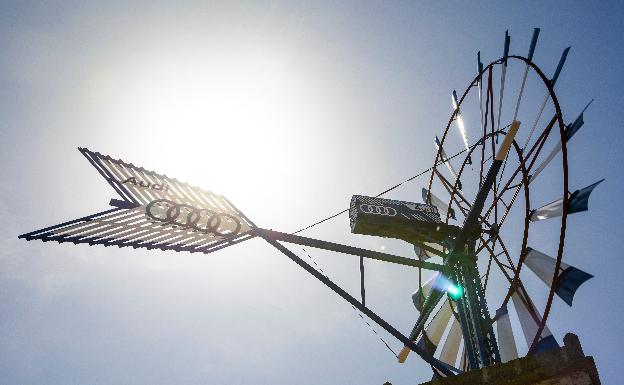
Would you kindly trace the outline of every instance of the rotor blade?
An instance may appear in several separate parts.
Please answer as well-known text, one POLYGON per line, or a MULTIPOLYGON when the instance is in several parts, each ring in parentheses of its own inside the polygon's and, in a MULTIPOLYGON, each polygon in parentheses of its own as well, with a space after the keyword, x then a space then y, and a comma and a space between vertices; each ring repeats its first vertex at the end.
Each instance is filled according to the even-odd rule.
POLYGON ((455 111, 455 118, 466 149, 469 152, 469 146, 466 132, 464 124, 459 107, 459 104, 457 95, 456 90, 453 90, 452 95, 452 101, 453 107, 455 111))
POLYGON ((534 28, 530 46, 528 57, 529 60, 532 60, 534 53, 539 34, 540 32, 540 28, 534 28))
POLYGON ((439 359, 444 362, 452 366, 454 366, 457 359, 461 341, 462 339, 462 332, 460 323, 455 319, 454 319, 450 330, 447 336, 442 349, 439 359))
MULTIPOLYGON (((573 123, 569 124, 566 128, 564 132, 564 139, 568 142, 584 124, 583 115, 586 109, 590 106, 593 101, 593 98, 585 107, 578 116, 573 123)), ((535 170, 530 177, 529 182, 530 183, 542 172, 561 150, 562 146, 561 140, 557 144, 549 154, 535 170)))
MULTIPOLYGON (((517 292, 512 293, 512 301, 520 322, 520 324, 528 346, 530 347, 537 332, 539 325, 529 312, 529 311, 517 292)), ((559 345, 546 325, 543 330, 534 352, 539 352, 559 347, 559 345)), ((530 306, 534 308, 531 300, 527 297, 526 299, 530 306)), ((541 322, 541 318, 537 314, 538 321, 541 322)))
MULTIPOLYGON (((594 188, 605 179, 601 179, 601 180, 582 189, 576 191, 570 195, 567 213, 571 214, 588 210, 588 203, 589 197, 594 188)), ((561 216, 563 212, 563 197, 557 200, 547 204, 533 211, 531 215, 530 220, 534 222, 537 221, 551 218, 561 216)))
POLYGON ((417 345, 429 353, 433 355, 437 349, 439 343, 452 315, 452 311, 449 303, 447 299, 428 325, 425 329, 417 345))
MULTIPOLYGON (((550 97, 550 93, 547 92, 544 99, 537 116, 523 146, 525 148, 529 142, 535 130, 543 112, 546 105, 550 97)), ((563 52, 554 74, 553 77, 549 81, 552 87, 554 87, 563 66, 567 57, 570 47, 568 47, 563 52)))
MULTIPOLYGON (((448 301, 448 299, 429 325, 419 341, 419 345, 431 354, 434 354, 440 342, 442 335, 446 328, 453 313, 448 301)), ((447 365, 449 370, 456 371, 455 364, 462 336, 461 324, 454 318, 439 357, 440 361, 447 365)), ((432 367, 434 374, 434 378, 443 378, 447 376, 432 367)))
POLYGON ((560 152, 562 148, 562 144, 560 140, 551 151, 544 161, 536 168, 535 172, 530 175, 529 180, 529 184, 533 182, 537 177, 548 165, 556 156, 560 152))
POLYGON ((458 187, 461 191, 462 188, 461 181, 458 180, 458 175, 457 173, 448 159, 448 157, 437 136, 435 138, 435 147, 437 151, 440 151, 441 160, 447 167, 449 171, 454 178, 457 182, 458 183, 458 187))
MULTIPOLYGON (((524 91, 529 69, 529 65, 530 64, 526 63, 522 81, 515 109, 513 121, 517 120, 518 113, 524 91)), ((539 28, 534 28, 533 35, 531 41, 528 57, 529 62, 532 59, 536 45, 540 30, 539 28)))
POLYGON ((460 369, 463 370, 467 370, 467 358, 465 340, 464 343, 462 345, 461 354, 460 369))
MULTIPOLYGON (((577 289, 582 284, 594 276, 577 268, 561 262, 555 292, 560 298, 570 306, 572 306, 572 301, 577 289)), ((549 287, 552 283, 552 278, 554 274, 556 265, 556 259, 550 256, 528 247, 526 256, 524 262, 529 268, 534 273, 549 287)))
POLYGON ((563 52, 554 74, 550 81, 552 86, 554 86, 559 76, 564 64, 565 64, 566 59, 571 47, 567 47, 563 52))
POLYGON ((592 103, 595 99, 591 99, 588 103, 583 109, 579 115, 575 120, 575 121, 567 126, 564 133, 566 142, 568 142, 581 127, 583 126, 584 122, 583 118, 583 114, 592 103))
POLYGON ((439 198, 427 189, 423 188, 422 191, 422 197, 424 203, 433 205, 437 207, 439 211, 441 211, 444 215, 448 214, 451 219, 457 219, 455 215, 455 211, 451 208, 439 198))
POLYGON ((505 34, 504 53, 501 74, 501 83, 499 97, 499 101, 497 123, 497 130, 499 130, 500 126, 502 107, 503 101, 507 67, 510 42, 510 37, 507 30, 505 34))
POLYGON ((518 358, 517 350, 510 319, 507 308, 506 306, 496 311, 498 341, 501 358, 501 362, 504 363, 518 358))
POLYGON ((584 188, 580 190, 575 191, 570 197, 568 212, 570 214, 589 210, 588 209, 588 203, 589 197, 594 188, 599 184, 605 180, 604 178, 597 182, 584 188))
POLYGON ((508 33, 508 30, 506 30, 505 33, 504 52, 503 59, 503 63, 506 67, 507 64, 509 52, 510 44, 510 37, 508 33))
POLYGON ((527 137, 523 146, 523 150, 527 146, 530 141, 535 130, 536 129, 547 103, 550 97, 550 93, 546 93, 545 97, 540 108, 527 137))
POLYGON ((563 212, 563 198, 562 198, 547 204, 536 210, 531 214, 530 220, 533 222, 561 216, 563 212))

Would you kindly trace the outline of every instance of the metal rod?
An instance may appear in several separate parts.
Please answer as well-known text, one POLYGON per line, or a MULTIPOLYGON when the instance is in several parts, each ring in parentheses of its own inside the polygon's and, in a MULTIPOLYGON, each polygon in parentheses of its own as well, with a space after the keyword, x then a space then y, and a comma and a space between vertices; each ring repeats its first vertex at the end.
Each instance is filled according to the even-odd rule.
POLYGON ((366 306, 365 297, 365 278, 364 261, 364 257, 360 255, 360 264, 361 292, 361 301, 363 306, 366 306))
POLYGON ((415 267, 420 267, 429 270, 444 272, 446 271, 446 266, 442 265, 384 253, 335 243, 276 231, 259 228, 255 230, 256 234, 265 239, 270 239, 282 241, 299 245, 306 246, 333 251, 377 260, 405 265, 415 267))

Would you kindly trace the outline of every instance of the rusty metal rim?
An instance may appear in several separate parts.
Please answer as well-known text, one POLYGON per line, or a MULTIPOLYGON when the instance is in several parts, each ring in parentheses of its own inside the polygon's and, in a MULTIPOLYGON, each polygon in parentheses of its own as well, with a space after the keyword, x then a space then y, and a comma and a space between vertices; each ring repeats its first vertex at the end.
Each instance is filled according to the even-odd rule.
MULTIPOLYGON (((555 267, 546 305, 542 314, 537 331, 529 348, 529 354, 533 351, 544 329, 551 309, 556 287, 564 249, 567 216, 568 196, 568 172, 567 149, 564 133, 565 129, 562 112, 555 92, 550 80, 544 74, 538 66, 529 59, 521 56, 509 55, 508 58, 518 60, 525 63, 540 77, 548 92, 556 112, 555 116, 558 124, 561 143, 563 178, 563 207, 559 237, 559 242, 555 267)), ((525 188, 525 223, 521 253, 514 276, 513 282, 509 289, 503 305, 507 303, 517 284, 520 280, 519 276, 526 254, 530 213, 530 193, 527 182, 526 170, 523 170, 523 184, 525 188)), ((455 119, 455 110, 451 115, 440 140, 441 145, 436 154, 427 190, 431 191, 436 168, 441 158, 441 152, 450 127, 455 119)), ((502 64, 503 59, 501 58, 487 65, 472 81, 458 101, 458 109, 472 88, 477 86, 485 73, 489 72, 491 80, 492 69, 496 65, 502 64)), ((460 176, 473 149, 480 144, 485 147, 485 138, 495 133, 485 134, 470 151, 465 158, 458 176, 460 176)), ((422 288, 422 280, 419 279, 419 287, 422 288)), ((422 271, 419 267, 419 278, 422 271)), ((495 199, 492 204, 497 204, 495 199)), ((457 188, 457 180, 454 187, 457 188)), ((447 222, 449 217, 447 213, 447 222)))

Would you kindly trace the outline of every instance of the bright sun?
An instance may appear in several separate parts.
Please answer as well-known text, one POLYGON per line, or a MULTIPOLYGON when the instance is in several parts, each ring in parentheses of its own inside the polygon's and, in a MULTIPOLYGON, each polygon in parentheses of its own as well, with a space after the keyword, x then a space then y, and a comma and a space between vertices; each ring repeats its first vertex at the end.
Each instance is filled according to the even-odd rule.
POLYGON ((149 149, 160 149, 159 161, 166 165, 167 172, 183 172, 172 176, 223 194, 264 184, 262 173, 245 174, 244 181, 237 171, 253 168, 257 170, 288 166, 287 156, 284 152, 287 136, 291 139, 304 109, 311 103, 302 96, 306 94, 305 85, 289 67, 287 55, 255 49, 229 48, 220 52, 206 52, 205 47, 178 47, 168 52, 147 49, 113 64, 114 71, 95 83, 110 88, 110 78, 120 87, 116 90, 112 124, 127 128, 128 138, 141 145, 131 151, 146 160, 155 155, 149 149))

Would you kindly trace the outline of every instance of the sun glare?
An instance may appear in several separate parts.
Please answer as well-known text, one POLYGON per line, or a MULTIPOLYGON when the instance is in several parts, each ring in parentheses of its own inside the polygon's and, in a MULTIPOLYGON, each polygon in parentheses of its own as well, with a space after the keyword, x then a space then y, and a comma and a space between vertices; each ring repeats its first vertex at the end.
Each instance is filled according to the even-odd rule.
POLYGON ((195 50, 189 48, 170 53, 156 52, 145 54, 124 67, 123 89, 118 90, 117 109, 114 124, 126 127, 129 135, 145 144, 137 149, 146 155, 150 148, 159 148, 166 158, 168 172, 184 172, 178 178, 224 194, 263 183, 261 172, 246 176, 245 181, 237 176, 237 170, 248 168, 262 169, 274 168, 276 164, 285 167, 288 163, 283 157, 287 130, 290 139, 306 104, 302 99, 301 80, 288 68, 288 57, 281 53, 230 48, 224 52, 201 53, 201 46, 195 50))

